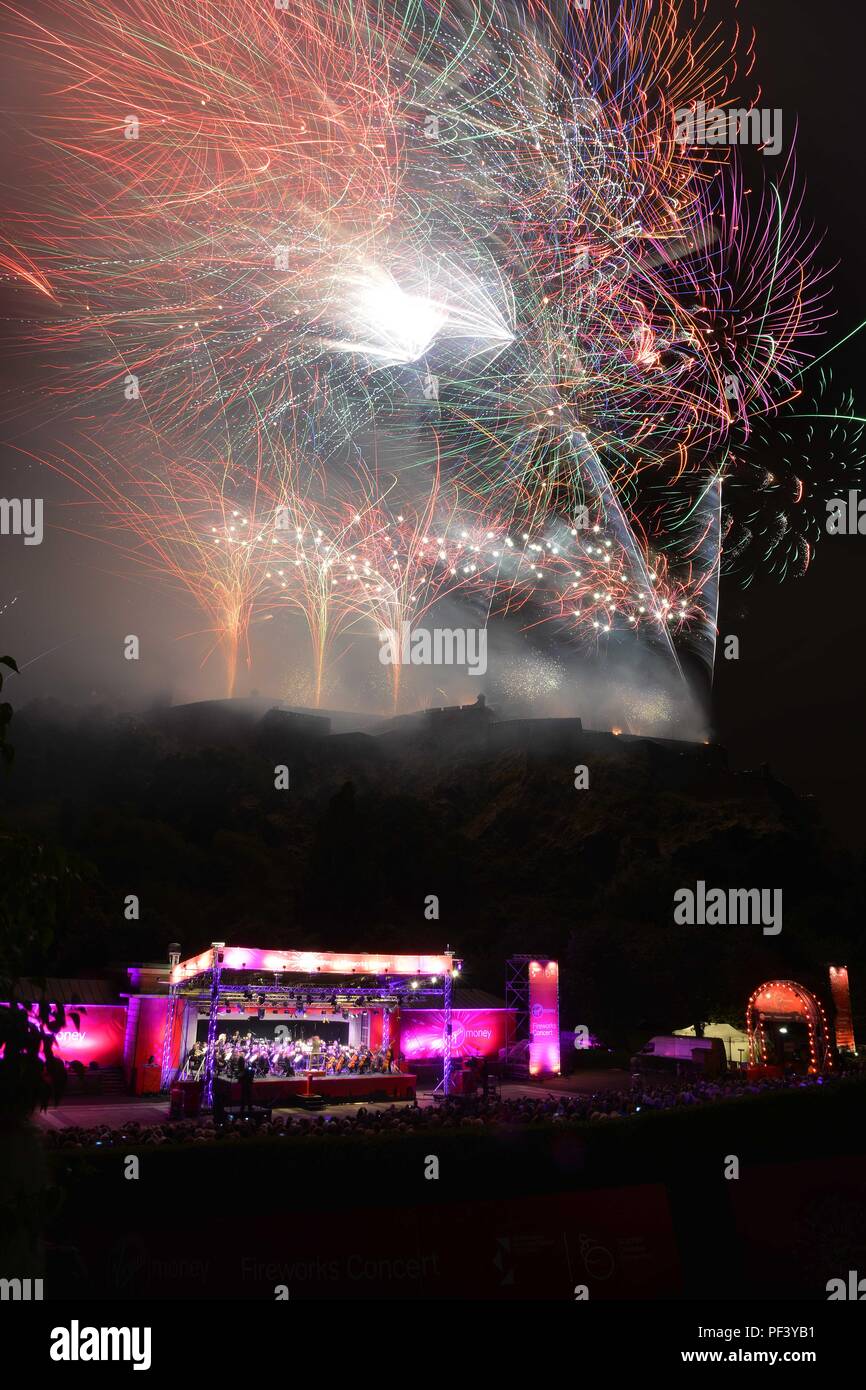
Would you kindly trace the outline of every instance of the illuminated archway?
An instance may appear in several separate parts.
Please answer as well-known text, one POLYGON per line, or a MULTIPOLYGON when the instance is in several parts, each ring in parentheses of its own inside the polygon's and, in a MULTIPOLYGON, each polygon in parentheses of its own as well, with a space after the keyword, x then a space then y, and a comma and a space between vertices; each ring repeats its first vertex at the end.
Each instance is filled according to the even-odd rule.
POLYGON ((751 1066, 785 1065, 779 1058, 778 1035, 785 1033, 787 1025, 800 1023, 806 1025, 808 1046, 807 1070, 811 1073, 820 1073, 831 1069, 833 1065, 826 1015, 818 999, 808 989, 793 981, 776 980, 763 983, 749 998, 746 1016, 746 1030, 749 1040, 749 1058, 751 1066))

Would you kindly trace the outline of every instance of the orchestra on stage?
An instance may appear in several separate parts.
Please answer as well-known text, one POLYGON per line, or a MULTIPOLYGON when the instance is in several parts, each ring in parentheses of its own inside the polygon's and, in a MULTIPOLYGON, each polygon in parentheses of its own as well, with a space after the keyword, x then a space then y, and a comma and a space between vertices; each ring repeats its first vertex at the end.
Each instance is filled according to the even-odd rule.
MULTIPOLYGON (((243 1036, 236 1032, 229 1039, 226 1034, 220 1034, 214 1047, 214 1076, 237 1081, 249 1070, 255 1078, 275 1077, 280 1078, 302 1076, 313 1072, 335 1076, 355 1076, 363 1074, 396 1072, 400 1070, 399 1060, 390 1044, 374 1048, 353 1046, 335 1041, 329 1043, 315 1035, 306 1039, 270 1040, 255 1037, 249 1032, 243 1036)), ((204 1073, 207 1045, 199 1040, 189 1052, 179 1079, 200 1079, 204 1073)))

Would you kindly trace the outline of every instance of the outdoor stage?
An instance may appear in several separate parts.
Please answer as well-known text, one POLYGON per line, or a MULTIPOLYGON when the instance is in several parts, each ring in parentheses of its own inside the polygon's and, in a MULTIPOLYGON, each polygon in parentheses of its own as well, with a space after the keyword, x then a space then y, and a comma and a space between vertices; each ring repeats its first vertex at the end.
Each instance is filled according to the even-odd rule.
MULTIPOLYGON (((163 1012, 161 1090, 173 1092, 179 1082, 184 1105, 200 1104, 207 1112, 214 1108, 215 1088, 219 1083, 221 1105, 233 1105, 241 1100, 241 1076, 262 1075, 252 1083, 255 1102, 269 1107, 320 1096, 327 1103, 413 1100, 417 1094, 417 1075, 388 1068, 412 1066, 413 1035, 407 1031, 403 1053, 403 1013, 415 1020, 421 1009, 423 1045, 441 1068, 438 1094, 463 1093, 463 1056, 480 1057, 480 1041, 489 1042, 492 1028, 478 1027, 478 1045, 453 1009, 453 987, 462 966, 449 947, 441 954, 377 954, 236 947, 214 941, 208 950, 181 962, 179 945, 170 947, 169 993, 163 1012), (194 1103, 185 1078, 200 1078, 200 1097, 194 1103), (335 1074, 341 1057, 347 1073, 335 1074)), ((525 955, 509 959, 509 1017, 523 1029, 522 1045, 530 1076, 559 1074, 558 963, 525 955)), ((136 1042, 135 1057, 156 1057, 150 1033, 136 1042)))
POLYGON ((449 1094, 452 1062, 452 989, 461 964, 450 950, 435 955, 346 953, 232 947, 216 941, 202 954, 181 962, 179 946, 170 948, 170 984, 162 1043, 161 1088, 176 1094, 184 1114, 199 1106, 212 1111, 217 1087, 222 1106, 241 1102, 241 1074, 261 1070, 270 1073, 252 1081, 252 1103, 272 1108, 318 1096, 327 1103, 414 1100, 417 1087, 416 1075, 388 1069, 400 1061, 401 1009, 434 998, 438 1009, 443 1093, 449 1094), (323 1070, 326 1057, 334 1065, 340 1054, 352 1067, 352 1074, 340 1075, 323 1070), (190 1057, 198 1064, 188 1071, 199 1078, 195 1098, 183 1074, 190 1057), (315 1039, 315 1050, 304 1046, 304 1037, 315 1039), (199 1036, 199 1021, 206 1025, 206 1039, 199 1036), (312 1068, 298 1073, 299 1059, 312 1068), (283 1074, 292 1065, 296 1074, 283 1074))

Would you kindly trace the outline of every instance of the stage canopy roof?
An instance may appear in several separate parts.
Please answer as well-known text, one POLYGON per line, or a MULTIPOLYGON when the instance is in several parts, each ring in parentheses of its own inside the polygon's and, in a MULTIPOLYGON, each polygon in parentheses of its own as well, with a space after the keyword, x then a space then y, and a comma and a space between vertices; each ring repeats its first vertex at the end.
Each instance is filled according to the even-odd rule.
POLYGON ((454 974, 456 964, 452 952, 434 955, 406 954, 386 954, 273 950, 223 945, 215 946, 174 966, 171 972, 171 985, 180 986, 194 977, 211 970, 216 948, 220 967, 231 971, 271 972, 275 974, 356 976, 437 977, 454 974))

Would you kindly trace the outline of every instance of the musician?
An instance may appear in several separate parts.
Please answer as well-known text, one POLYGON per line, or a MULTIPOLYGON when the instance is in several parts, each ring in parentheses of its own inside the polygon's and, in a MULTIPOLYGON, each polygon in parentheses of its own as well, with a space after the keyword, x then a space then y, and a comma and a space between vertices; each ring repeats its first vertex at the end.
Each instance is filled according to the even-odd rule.
POLYGON ((394 1057, 394 1048, 389 1044, 384 1055, 384 1069, 387 1073, 391 1073, 394 1057))

